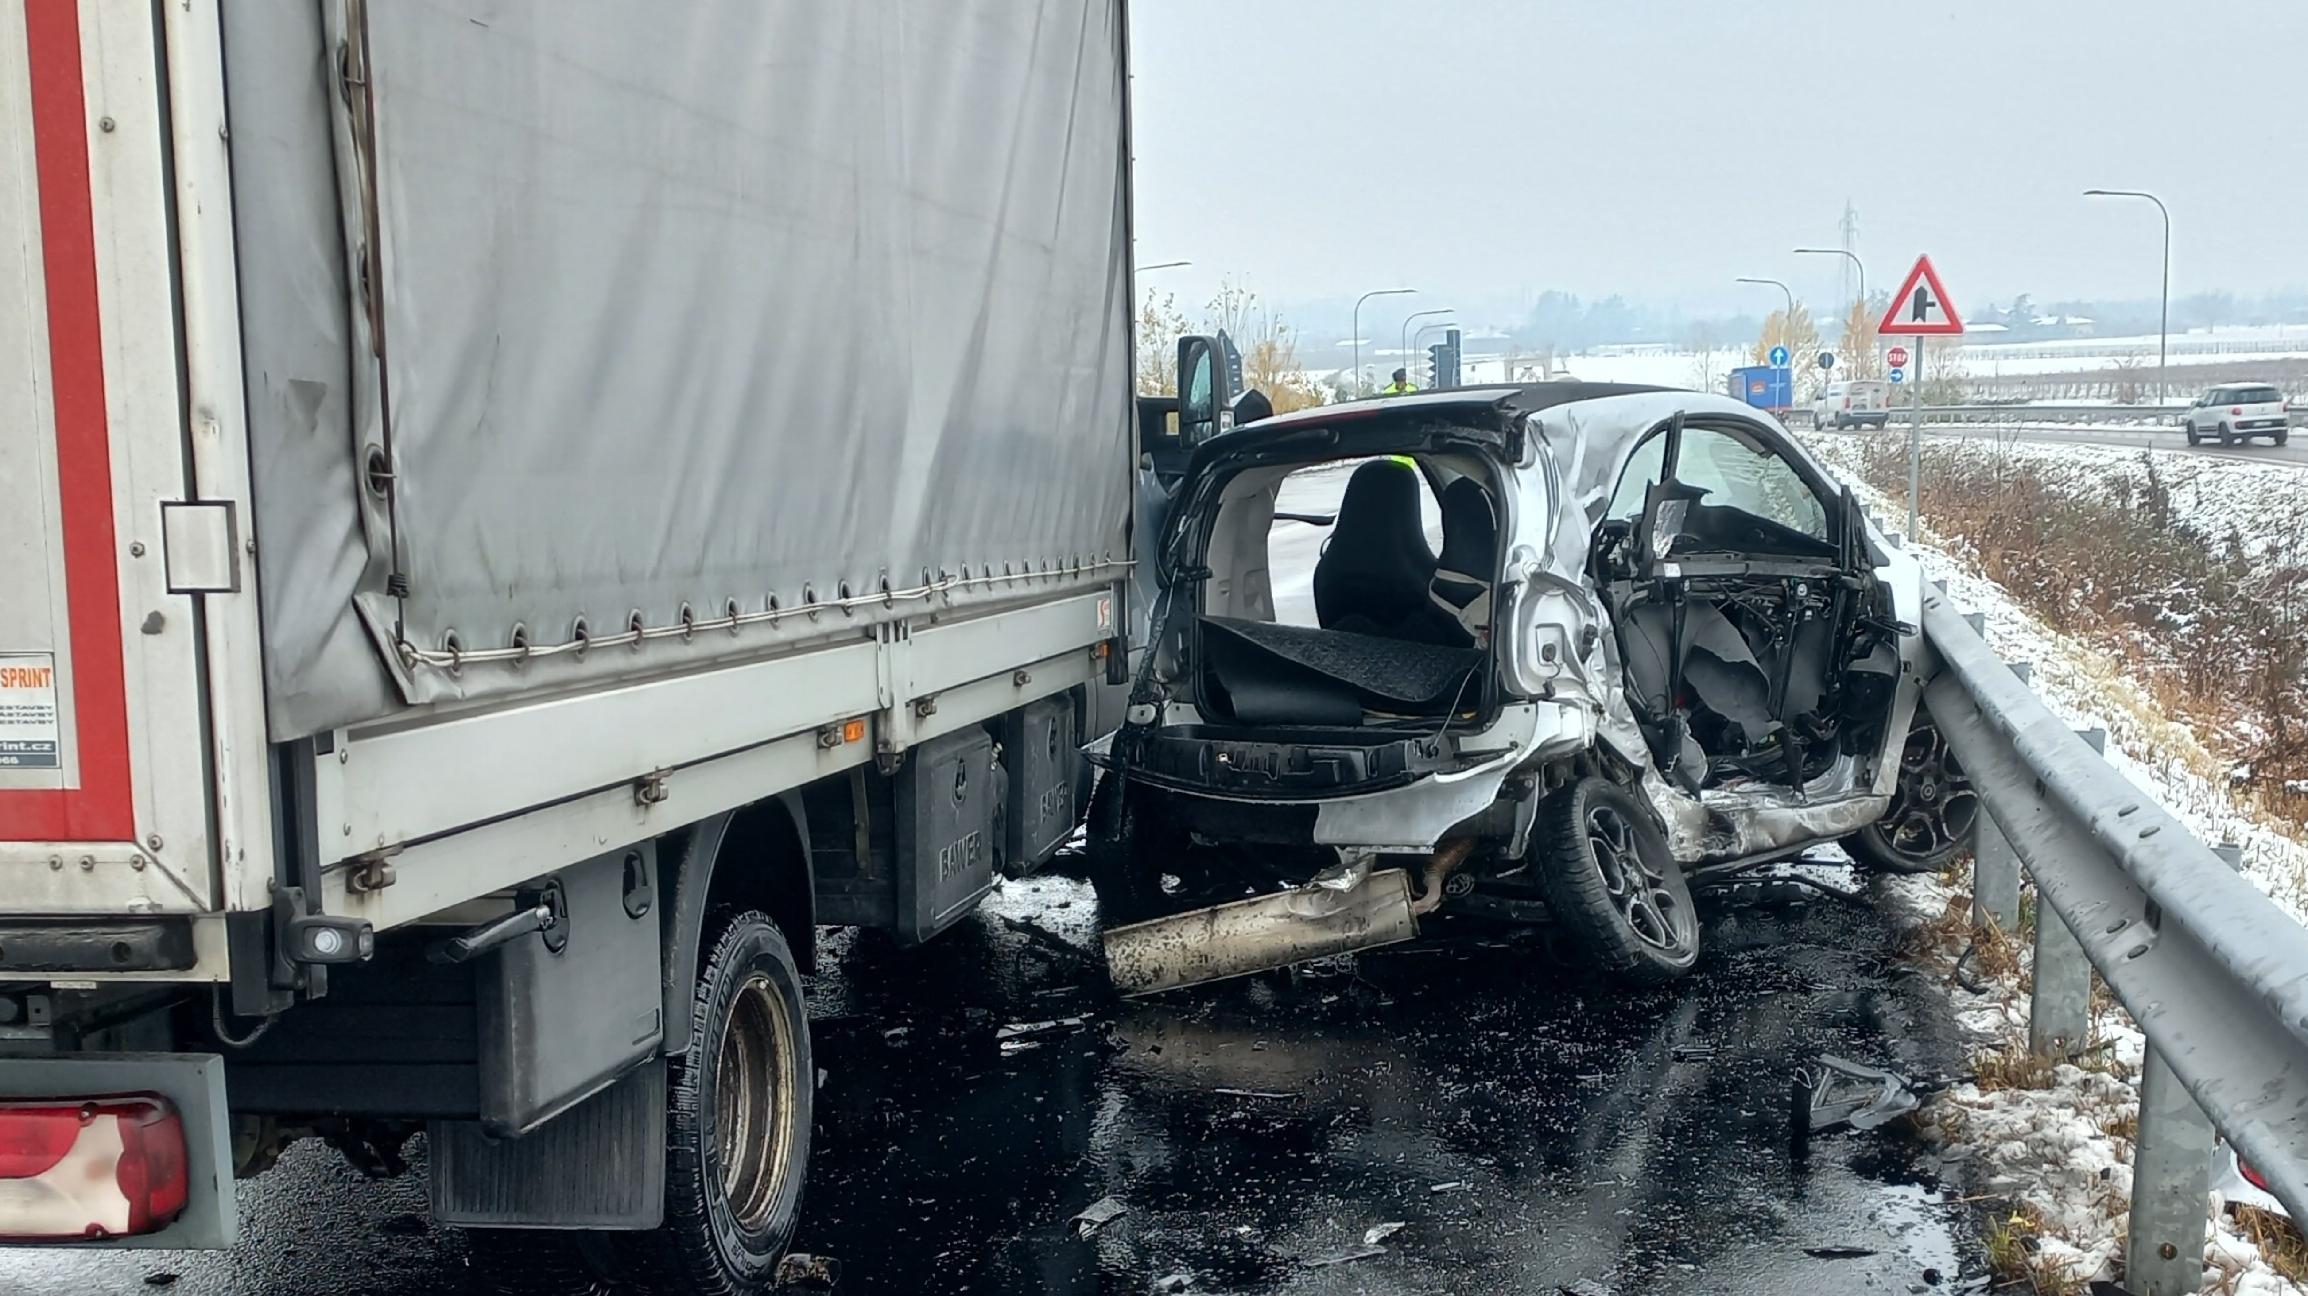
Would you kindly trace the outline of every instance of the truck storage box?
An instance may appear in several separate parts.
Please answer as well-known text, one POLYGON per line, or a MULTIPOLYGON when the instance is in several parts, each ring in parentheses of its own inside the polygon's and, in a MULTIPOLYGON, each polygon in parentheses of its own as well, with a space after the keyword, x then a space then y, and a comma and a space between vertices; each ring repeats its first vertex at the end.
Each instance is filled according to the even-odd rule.
POLYGON ((1003 865, 1012 875, 1020 875, 1039 867, 1068 839, 1078 821, 1089 767, 1079 752, 1075 700, 1070 694, 1051 697, 1007 714, 1002 727, 1002 761, 1008 784, 1004 816, 1003 865))
MULTIPOLYGON (((521 937, 480 959, 476 1020, 479 1051, 479 1114, 482 1128, 498 1136, 522 1134, 593 1094, 652 1055, 663 1038, 663 1000, 660 976, 660 920, 654 909, 655 845, 645 843, 584 861, 551 875, 545 886, 557 890, 565 917, 545 934, 521 937)), ((522 892, 524 903, 542 893, 533 889, 522 892)))
POLYGON ((914 747, 895 776, 860 770, 850 781, 818 785, 806 792, 818 919, 825 924, 888 928, 903 945, 923 942, 968 912, 992 886, 997 812, 1003 803, 1003 772, 994 760, 994 737, 974 726, 914 747), (867 820, 862 834, 857 823, 861 808, 867 820))

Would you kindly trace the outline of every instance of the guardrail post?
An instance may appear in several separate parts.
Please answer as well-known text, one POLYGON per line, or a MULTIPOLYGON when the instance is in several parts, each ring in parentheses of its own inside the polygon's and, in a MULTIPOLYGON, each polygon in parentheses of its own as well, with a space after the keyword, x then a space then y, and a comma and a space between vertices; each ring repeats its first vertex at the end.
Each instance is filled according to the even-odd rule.
MULTIPOLYGON (((1983 804, 1975 818, 1973 904, 1974 925, 1993 923, 1998 931, 2009 937, 2017 937, 2020 912, 2020 863, 2003 830, 1983 804)), ((2018 662, 2011 667, 2017 677, 2026 683, 2033 671, 2030 663, 2018 662)))
MULTIPOLYGON (((2064 1057, 2081 1047, 2087 1038, 2089 1026, 2091 967, 2082 948, 2058 912, 2042 902, 2039 891, 2034 935, 2033 990, 2030 1011, 2030 1049, 2039 1056, 2064 1057)), ((2080 737, 2097 752, 2104 752, 2105 730, 2080 730, 2080 737)))
POLYGON ((2138 1130, 2133 1159, 2134 1178, 2125 1255, 2125 1289, 2137 1296, 2193 1296, 2202 1289, 2205 1276, 2204 1251, 2208 1226, 2208 1180, 2215 1133, 2210 1122, 2160 1054, 2151 1046, 2146 1053, 2139 1086, 2138 1130))
POLYGON ((2234 869, 2241 870, 2243 849, 2240 844, 2230 843, 2222 843, 2212 847, 2215 854, 2234 869))

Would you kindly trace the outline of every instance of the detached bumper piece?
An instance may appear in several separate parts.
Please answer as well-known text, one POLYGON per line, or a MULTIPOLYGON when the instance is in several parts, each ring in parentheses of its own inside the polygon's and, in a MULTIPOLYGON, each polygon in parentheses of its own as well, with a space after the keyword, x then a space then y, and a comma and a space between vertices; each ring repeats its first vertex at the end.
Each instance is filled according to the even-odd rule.
POLYGON ((189 1201, 189 1152, 183 1122, 173 1104, 154 1094, 96 1099, 0 1102, 0 1242, 44 1243, 133 1237, 160 1231, 182 1214, 189 1201))
POLYGON ((1318 958, 1408 941, 1418 936, 1408 874, 1399 868, 1370 872, 1343 889, 1323 882, 1112 929, 1103 938, 1114 989, 1126 996, 1142 995, 1239 976, 1318 958))

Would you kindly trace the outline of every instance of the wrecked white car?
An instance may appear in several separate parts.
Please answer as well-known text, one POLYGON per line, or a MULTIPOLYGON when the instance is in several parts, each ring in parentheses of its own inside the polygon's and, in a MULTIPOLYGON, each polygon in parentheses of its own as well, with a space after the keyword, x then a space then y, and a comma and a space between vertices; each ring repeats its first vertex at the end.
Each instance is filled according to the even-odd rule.
POLYGON ((1090 811, 1091 861, 1116 988, 1140 994, 1414 938, 1421 917, 1440 909, 1557 926, 1599 971, 1640 983, 1691 969, 1700 949, 1692 880, 1839 841, 1862 866, 1908 871, 1940 868, 1965 845, 1978 804, 1918 700, 1922 579, 1916 563, 1874 530, 1851 496, 1782 428, 1738 402, 1697 392, 1559 382, 1434 393, 1324 407, 1246 424, 1197 446, 1170 496, 1153 562, 1161 591, 1125 725, 1091 751, 1103 772, 1090 811), (1295 585, 1281 554, 1312 549, 1309 529, 1323 533, 1308 589, 1295 585), (1296 507, 1327 480, 1335 513, 1296 507))

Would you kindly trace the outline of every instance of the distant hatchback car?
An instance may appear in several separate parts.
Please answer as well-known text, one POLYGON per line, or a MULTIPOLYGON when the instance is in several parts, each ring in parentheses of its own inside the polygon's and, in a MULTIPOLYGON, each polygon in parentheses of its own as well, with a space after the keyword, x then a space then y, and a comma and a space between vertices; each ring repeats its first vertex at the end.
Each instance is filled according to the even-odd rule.
POLYGON ((2264 436, 2277 446, 2288 441, 2289 407, 2280 389, 2268 384, 2246 383, 2211 387, 2186 410, 2182 419, 2188 443, 2191 447, 2211 438, 2226 446, 2264 436))
POLYGON ((1978 803, 1920 699, 1922 580, 1917 562, 1877 533, 1853 497, 1776 421, 1724 395, 1619 385, 1554 384, 1441 392, 1327 406, 1248 423, 1195 449, 1147 561, 1163 588, 1124 727, 1092 749, 1104 772, 1090 811, 1091 859, 1115 984, 1128 993, 1163 989, 1415 937, 1419 918, 1438 909, 1556 926, 1603 972, 1639 982, 1687 972, 1700 951, 1690 878, 1840 841, 1861 864, 1903 871, 1939 869, 1966 845, 1978 803), (1308 524, 1329 529, 1311 576, 1312 625, 1277 620, 1278 585, 1298 589, 1269 552, 1308 524), (1344 482, 1334 517, 1275 510, 1285 480, 1324 464, 1344 482))

